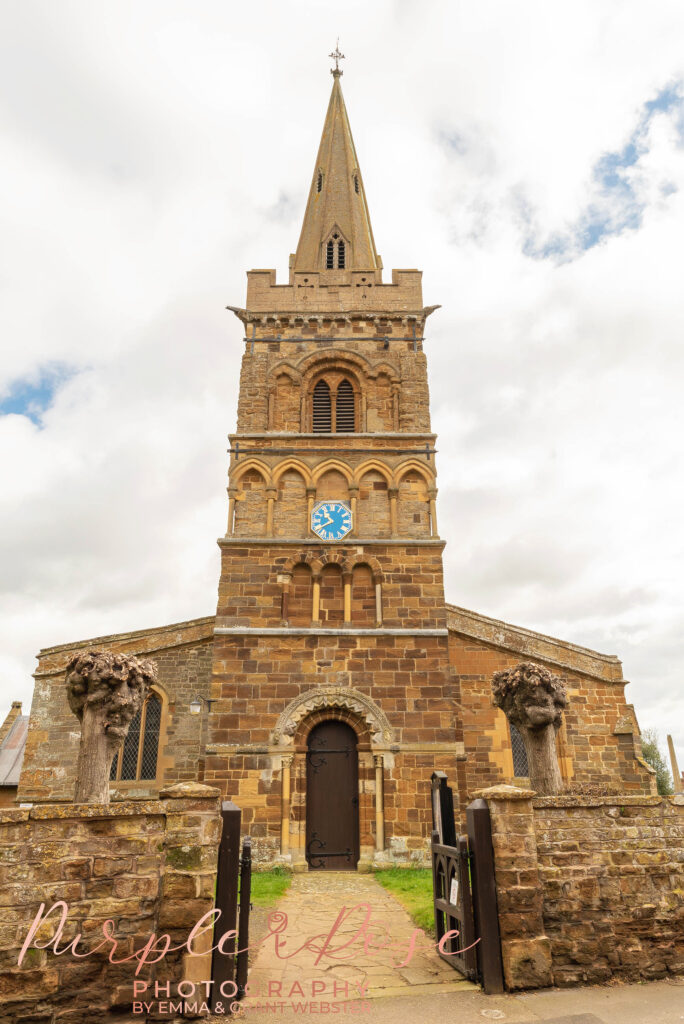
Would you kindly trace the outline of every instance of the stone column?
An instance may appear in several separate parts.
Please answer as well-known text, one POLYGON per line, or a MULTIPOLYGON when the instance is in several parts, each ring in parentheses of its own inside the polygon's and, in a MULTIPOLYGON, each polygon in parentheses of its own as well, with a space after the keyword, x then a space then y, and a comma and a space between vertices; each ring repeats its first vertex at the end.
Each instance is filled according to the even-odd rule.
POLYGON ((351 572, 345 572, 343 575, 344 597, 344 626, 351 626, 351 596, 352 576, 351 572))
POLYGON ((393 538, 397 536, 397 509, 398 487, 390 487, 388 490, 390 505, 390 533, 393 538))
POLYGON ((395 432, 399 432, 399 400, 400 386, 397 384, 392 384, 392 406, 393 428, 395 432))
POLYGON ((316 488, 306 487, 307 507, 307 521, 306 534, 309 534, 312 513, 316 495, 316 488))
POLYGON ((382 852, 385 846, 384 829, 384 786, 383 775, 384 759, 382 754, 374 754, 375 778, 375 805, 376 827, 376 852, 382 852))
POLYGON ((233 486, 227 488, 227 492, 229 497, 228 520, 227 525, 227 536, 232 536, 234 531, 234 524, 235 504, 237 488, 233 486))
POLYGON ((682 777, 679 771, 675 750, 672 738, 672 736, 668 734, 667 739, 673 778, 673 787, 675 793, 681 793, 683 789, 682 782, 682 777))
POLYGON ((289 854, 290 840, 290 814, 291 792, 291 768, 293 760, 293 755, 283 755, 282 759, 281 774, 281 853, 284 857, 289 854))
POLYGON ((512 786, 502 785, 474 792, 473 797, 485 799, 490 809, 501 947, 506 990, 549 987, 553 985, 551 946, 548 937, 544 934, 543 911, 543 889, 539 874, 533 804, 534 792, 512 786))
POLYGON ((429 487, 428 490, 431 527, 431 534, 434 538, 438 536, 437 516, 436 509, 436 503, 437 489, 433 487, 429 487))
POLYGON ((313 577, 313 590, 312 613, 312 620, 313 624, 320 624, 320 575, 318 574, 313 577))
POLYGON ((273 536, 274 502, 277 496, 277 489, 274 487, 267 487, 265 492, 267 499, 266 536, 271 537, 273 536))
POLYGON ((292 578, 290 577, 284 577, 282 585, 282 593, 281 616, 284 623, 287 623, 289 616, 289 601, 292 578))
POLYGON ((352 516, 352 529, 350 533, 351 537, 357 535, 357 511, 358 495, 359 489, 358 485, 349 485, 349 492, 352 516))

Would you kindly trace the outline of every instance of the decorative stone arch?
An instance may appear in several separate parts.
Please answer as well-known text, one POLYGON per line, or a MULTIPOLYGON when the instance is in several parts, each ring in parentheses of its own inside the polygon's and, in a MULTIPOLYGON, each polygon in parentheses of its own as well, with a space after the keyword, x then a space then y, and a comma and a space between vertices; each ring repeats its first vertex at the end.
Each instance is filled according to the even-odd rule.
POLYGON ((263 478, 265 487, 272 486, 271 472, 270 467, 259 459, 248 457, 245 461, 234 464, 231 470, 231 484, 237 486, 242 476, 247 472, 251 470, 259 472, 263 478))
POLYGON ((358 487, 364 475, 368 472, 373 470, 379 472, 385 479, 389 487, 393 485, 393 480, 392 473, 389 467, 380 460, 372 458, 363 462, 355 468, 353 475, 353 484, 358 487))
POLYGON ((291 379, 293 383, 300 384, 302 379, 301 373, 296 366, 286 360, 282 360, 271 367, 268 372, 268 378, 271 383, 279 376, 286 375, 291 379))
POLYGON ((273 492, 270 468, 261 460, 249 457, 243 461, 232 466, 228 491, 229 499, 228 530, 228 535, 263 535, 265 529, 266 533, 270 533, 271 510, 273 492), (263 486, 259 485, 255 488, 243 484, 244 477, 250 472, 258 474, 263 482, 263 486), (266 523, 263 522, 263 513, 266 513, 266 523))
POLYGON ((411 536, 437 536, 435 475, 432 469, 417 459, 411 458, 400 464, 394 471, 395 488, 394 493, 399 500, 394 499, 396 510, 394 516, 395 525, 400 534, 411 536), (410 492, 401 494, 401 483, 409 473, 415 473, 424 483, 425 495, 421 497, 411 496, 410 492))
MULTIPOLYGON (((305 692, 292 700, 281 714, 269 741, 276 745, 292 745, 302 723, 308 736, 309 722, 304 722, 318 712, 332 713, 342 711, 364 724, 369 733, 371 746, 385 747, 395 741, 395 734, 386 716, 370 697, 354 689, 346 687, 320 687, 305 692)), ((316 723, 311 720, 310 729, 316 723)))
POLYGON ((301 417, 301 373, 289 362, 282 360, 269 370, 266 382, 268 406, 268 429, 278 432, 292 432, 298 430, 301 417))
POLYGON ((294 458, 288 458, 281 463, 274 469, 273 476, 273 484, 276 488, 280 479, 285 472, 289 470, 294 470, 300 473, 307 488, 311 488, 313 485, 310 468, 305 463, 298 459, 294 458))
POLYGON ((369 567, 373 575, 374 582, 378 583, 383 581, 384 575, 379 561, 375 558, 366 554, 360 554, 362 555, 350 556, 345 559, 345 565, 346 571, 352 572, 356 566, 365 565, 369 567))
POLYGON ((311 432, 313 428, 312 416, 314 388, 319 381, 325 380, 331 390, 331 417, 335 409, 337 389, 344 378, 351 386, 354 398, 354 416, 355 422, 353 431, 337 431, 335 420, 330 423, 334 433, 361 432, 365 430, 365 397, 368 387, 367 374, 368 364, 366 360, 354 353, 350 353, 336 349, 327 349, 322 352, 316 352, 305 358, 300 365, 302 374, 301 429, 305 433, 311 432))
POLYGON ((311 472, 312 481, 314 486, 318 484, 320 477, 331 470, 335 470, 341 473, 346 479, 348 484, 353 483, 353 474, 349 466, 339 459, 334 458, 330 458, 315 466, 311 472))
POLYGON ((398 368, 385 360, 371 366, 367 372, 367 376, 372 379, 376 379, 379 375, 383 374, 387 376, 393 384, 400 384, 401 380, 398 368))
POLYGON ((426 463, 414 458, 410 458, 402 463, 394 469, 393 476, 393 485, 397 487, 400 481, 408 472, 413 471, 424 477, 427 488, 434 487, 435 481, 435 475, 433 470, 426 463))

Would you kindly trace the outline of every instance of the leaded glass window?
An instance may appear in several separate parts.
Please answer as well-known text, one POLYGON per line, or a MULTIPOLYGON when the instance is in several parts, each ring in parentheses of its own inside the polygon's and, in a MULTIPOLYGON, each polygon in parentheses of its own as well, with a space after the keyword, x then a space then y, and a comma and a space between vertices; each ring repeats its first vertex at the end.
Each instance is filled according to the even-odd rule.
POLYGON ((160 699, 153 691, 131 722, 127 736, 122 748, 114 756, 110 771, 110 781, 120 781, 151 780, 156 778, 162 704, 160 699))

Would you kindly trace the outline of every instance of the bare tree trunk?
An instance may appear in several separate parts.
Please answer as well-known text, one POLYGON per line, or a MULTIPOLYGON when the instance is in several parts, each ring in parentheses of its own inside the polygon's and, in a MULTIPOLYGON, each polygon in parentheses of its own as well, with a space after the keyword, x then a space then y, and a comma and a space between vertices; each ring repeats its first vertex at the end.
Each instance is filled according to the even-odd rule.
POLYGON ((563 785, 559 767, 555 741, 556 731, 552 723, 542 728, 533 729, 519 724, 518 728, 523 739, 527 755, 531 788, 540 795, 553 795, 561 792, 563 785))
POLYGON ((77 768, 77 777, 74 796, 74 803, 92 803, 109 804, 109 778, 112 760, 118 746, 118 741, 113 746, 105 731, 107 708, 101 704, 84 707, 81 729, 81 740, 77 768))

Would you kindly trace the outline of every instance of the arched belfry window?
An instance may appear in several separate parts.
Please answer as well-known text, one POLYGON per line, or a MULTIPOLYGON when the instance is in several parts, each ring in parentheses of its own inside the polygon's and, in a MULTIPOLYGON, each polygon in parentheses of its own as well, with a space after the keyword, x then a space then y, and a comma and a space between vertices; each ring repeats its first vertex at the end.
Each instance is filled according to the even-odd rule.
POLYGON ((329 433, 352 433, 356 431, 356 396, 354 386, 348 378, 340 379, 334 374, 328 379, 320 378, 313 388, 311 405, 312 413, 312 432, 329 433))
POLYGON ((346 245, 344 240, 337 231, 331 237, 326 244, 325 254, 325 261, 326 269, 344 269, 346 266, 346 245))
POLYGON ((354 432, 355 428, 355 405, 353 388, 349 380, 343 379, 338 386, 336 397, 336 432, 354 432))
POLYGON ((153 690, 131 722, 125 742, 115 755, 111 766, 110 781, 154 780, 157 776, 157 766, 162 710, 162 701, 153 690))
POLYGON ((327 433, 332 431, 332 408, 330 387, 326 381, 322 379, 317 382, 314 388, 313 395, 313 432, 322 432, 327 433))

